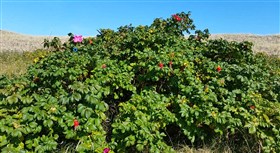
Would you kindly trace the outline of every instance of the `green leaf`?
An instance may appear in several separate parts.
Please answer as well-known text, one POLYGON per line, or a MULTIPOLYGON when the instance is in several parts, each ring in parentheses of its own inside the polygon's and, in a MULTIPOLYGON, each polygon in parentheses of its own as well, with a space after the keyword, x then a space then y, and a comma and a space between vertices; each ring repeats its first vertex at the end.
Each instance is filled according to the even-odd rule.
POLYGON ((114 99, 119 99, 119 97, 117 93, 114 93, 114 99))
POLYGON ((15 130, 11 133, 13 137, 21 137, 22 135, 21 131, 17 130, 15 130))
POLYGON ((32 128, 34 128, 38 125, 37 124, 36 122, 32 122, 28 125, 32 128))
POLYGON ((77 101, 79 101, 81 98, 81 94, 80 94, 76 92, 77 93, 73 93, 73 98, 77 101))
POLYGON ((70 99, 68 97, 64 97, 64 96, 60 98, 62 104, 68 104, 70 99))
POLYGON ((87 102, 91 103, 92 104, 96 104, 98 101, 98 99, 93 95, 87 95, 85 98, 87 102))
POLYGON ((84 104, 79 104, 78 106, 78 110, 76 110, 80 113, 86 109, 86 106, 82 105, 84 104))
POLYGON ((95 108, 98 110, 99 110, 103 112, 107 110, 106 109, 105 105, 101 102, 97 103, 95 108))
POLYGON ((92 113, 93 112, 89 109, 86 109, 85 112, 86 113, 84 113, 86 118, 90 118, 90 117, 92 113))
POLYGON ((32 103, 33 99, 31 96, 26 96, 28 97, 22 97, 21 99, 24 104, 26 104, 24 103, 28 104, 32 103))
POLYGON ((68 130, 65 132, 64 133, 66 138, 68 139, 72 138, 76 135, 74 131, 68 130))
POLYGON ((32 148, 33 142, 31 140, 27 140, 25 143, 27 148, 30 149, 32 148))
POLYGON ((105 88, 104 93, 105 96, 108 96, 110 93, 110 88, 105 88))
POLYGON ((4 135, 5 136, 0 136, 0 147, 5 146, 7 143, 8 145, 8 142, 6 136, 4 135))
POLYGON ((7 97, 7 100, 9 104, 17 103, 18 101, 18 97, 14 94, 11 96, 7 97))
POLYGON ((270 121, 269 117, 265 114, 263 114, 263 116, 266 122, 269 123, 270 123, 270 121))
POLYGON ((50 127, 53 125, 53 121, 51 120, 44 120, 43 124, 45 125, 43 126, 50 127))
POLYGON ((249 132, 250 134, 254 134, 256 131, 256 127, 253 125, 252 124, 249 128, 249 132))
POLYGON ((142 144, 137 144, 136 147, 137 151, 143 151, 144 149, 144 145, 142 144))

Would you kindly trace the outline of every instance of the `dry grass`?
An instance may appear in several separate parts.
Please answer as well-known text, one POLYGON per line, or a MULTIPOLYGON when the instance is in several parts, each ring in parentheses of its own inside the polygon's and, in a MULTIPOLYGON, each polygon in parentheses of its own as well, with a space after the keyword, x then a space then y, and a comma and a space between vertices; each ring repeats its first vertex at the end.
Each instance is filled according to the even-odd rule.
MULTIPOLYGON (((43 43, 44 39, 48 39, 50 40, 55 36, 35 36, 19 34, 11 32, 5 31, 0 30, 0 75, 4 75, 11 76, 15 75, 16 76, 23 74, 26 72, 27 68, 33 61, 31 58, 26 56, 26 52, 30 51, 34 51, 38 49, 42 49, 43 47, 43 43)), ((64 41, 68 40, 68 36, 62 36, 64 37, 60 37, 62 41, 64 41)))
POLYGON ((23 74, 26 72, 27 68, 32 62, 33 61, 27 58, 28 57, 23 56, 23 54, 19 52, 0 52, 0 75, 6 75, 11 77, 15 75, 16 76, 23 74))
POLYGON ((187 147, 189 146, 185 146, 183 147, 179 150, 175 151, 178 153, 232 153, 231 149, 226 147, 225 148, 220 150, 212 148, 206 147, 198 149, 187 147))

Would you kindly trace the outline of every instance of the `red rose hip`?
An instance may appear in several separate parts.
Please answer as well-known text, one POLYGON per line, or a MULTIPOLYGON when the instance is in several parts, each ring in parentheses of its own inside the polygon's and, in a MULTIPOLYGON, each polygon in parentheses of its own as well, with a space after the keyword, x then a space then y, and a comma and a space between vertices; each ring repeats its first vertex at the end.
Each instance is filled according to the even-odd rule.
POLYGON ((219 72, 223 69, 219 66, 216 68, 217 72, 219 72))
POLYGON ((164 65, 161 61, 158 66, 161 68, 159 69, 162 69, 164 65))
POLYGON ((79 121, 76 119, 74 119, 74 130, 76 130, 79 125, 79 121))
POLYGON ((100 66, 104 69, 107 67, 106 64, 102 64, 102 66, 100 66))

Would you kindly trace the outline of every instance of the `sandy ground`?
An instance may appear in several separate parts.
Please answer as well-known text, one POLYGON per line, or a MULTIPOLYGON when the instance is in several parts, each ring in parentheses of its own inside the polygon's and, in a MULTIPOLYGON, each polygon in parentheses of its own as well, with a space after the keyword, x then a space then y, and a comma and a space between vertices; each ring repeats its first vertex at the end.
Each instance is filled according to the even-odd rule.
MULTIPOLYGON (((0 33, 0 46, 1 44, 0 52, 9 51, 16 51, 20 52, 27 51, 33 51, 37 49, 43 48, 43 43, 44 39, 48 39, 51 40, 51 39, 56 36, 36 36, 21 34, 1 30, 0 33)), ((248 41, 253 42, 254 46, 253 47, 253 51, 256 52, 263 52, 280 57, 280 34, 274 35, 264 35, 242 34, 212 34, 210 38, 211 39, 217 39, 221 38, 226 39, 230 41, 238 41, 238 42, 247 40, 248 41)), ((66 41, 68 40, 68 36, 59 36, 59 37, 62 41, 66 41)))

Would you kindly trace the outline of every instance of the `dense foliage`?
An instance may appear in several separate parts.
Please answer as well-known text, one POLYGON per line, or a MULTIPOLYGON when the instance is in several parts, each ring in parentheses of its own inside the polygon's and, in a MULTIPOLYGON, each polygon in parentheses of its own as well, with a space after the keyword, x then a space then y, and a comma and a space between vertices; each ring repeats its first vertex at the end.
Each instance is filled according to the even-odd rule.
MULTIPOLYGON (((26 74, 12 81, 4 76, 0 77, 0 146, 1 152, 54 152, 66 144, 74 144, 76 152, 172 152, 182 144, 192 145, 196 147, 215 139, 230 141, 238 145, 248 145, 252 152, 260 150, 267 152, 280 152, 280 63, 278 58, 271 64, 265 60, 264 55, 253 55, 251 42, 229 42, 225 40, 209 40, 208 30, 201 31, 197 30, 186 39, 183 34, 190 34, 195 27, 189 13, 182 12, 165 19, 158 18, 149 26, 142 26, 134 27, 130 25, 121 27, 116 31, 108 29, 101 29, 97 38, 84 38, 69 33, 70 40, 62 45, 56 37, 52 42, 45 41, 46 48, 52 46, 57 50, 40 59, 36 59, 26 74)), ((240 151, 238 146, 235 151, 240 151)))

